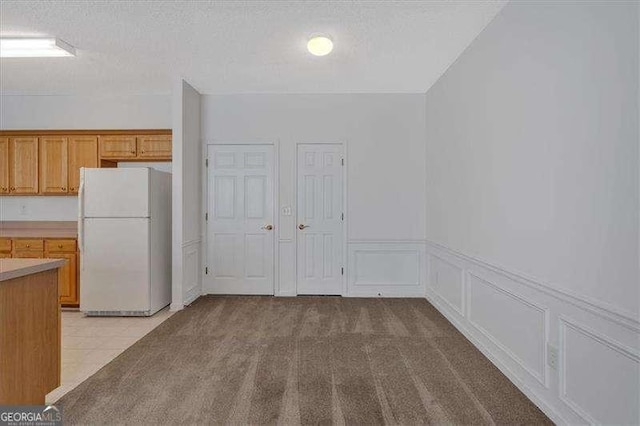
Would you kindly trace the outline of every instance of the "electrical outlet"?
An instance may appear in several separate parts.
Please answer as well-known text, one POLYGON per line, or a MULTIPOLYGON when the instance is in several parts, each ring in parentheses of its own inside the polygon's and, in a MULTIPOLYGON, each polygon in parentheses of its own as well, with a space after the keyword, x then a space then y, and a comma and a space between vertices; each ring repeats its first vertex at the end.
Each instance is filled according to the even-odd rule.
POLYGON ((27 208, 26 204, 21 204, 20 207, 20 215, 22 216, 26 216, 28 214, 27 209, 27 208))
POLYGON ((557 370, 558 366, 558 348, 550 344, 547 344, 547 362, 549 366, 550 367, 555 370, 557 370))

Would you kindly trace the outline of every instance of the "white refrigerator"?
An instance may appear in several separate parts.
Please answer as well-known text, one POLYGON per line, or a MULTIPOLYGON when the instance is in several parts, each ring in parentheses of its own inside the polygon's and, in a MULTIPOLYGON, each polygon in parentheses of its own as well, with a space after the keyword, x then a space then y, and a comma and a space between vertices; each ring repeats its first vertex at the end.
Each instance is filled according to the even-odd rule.
POLYGON ((80 311, 92 316, 151 316, 171 302, 171 174, 141 167, 137 168, 84 168, 80 171, 78 241, 80 252, 80 311))

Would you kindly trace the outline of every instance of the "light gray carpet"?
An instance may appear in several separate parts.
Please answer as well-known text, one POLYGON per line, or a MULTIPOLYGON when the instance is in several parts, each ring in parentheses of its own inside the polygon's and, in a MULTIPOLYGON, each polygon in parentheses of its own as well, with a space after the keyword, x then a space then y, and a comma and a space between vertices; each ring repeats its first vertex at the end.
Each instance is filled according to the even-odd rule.
POLYGON ((361 299, 330 297, 275 298, 269 297, 202 297, 191 306, 173 316, 56 403, 63 406, 65 423, 72 424, 329 424, 550 424, 549 419, 536 407, 432 306, 423 299, 361 299))

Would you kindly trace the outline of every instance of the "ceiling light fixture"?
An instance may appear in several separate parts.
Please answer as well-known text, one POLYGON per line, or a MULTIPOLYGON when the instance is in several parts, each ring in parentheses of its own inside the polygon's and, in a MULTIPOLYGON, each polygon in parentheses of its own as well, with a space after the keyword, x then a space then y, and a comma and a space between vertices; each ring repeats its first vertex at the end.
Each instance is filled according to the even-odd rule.
POLYGON ((67 57, 76 55, 75 48, 62 40, 55 38, 0 38, 0 57, 6 58, 27 57, 67 57))
POLYGON ((330 37, 325 35, 314 35, 308 40, 307 47, 308 51, 312 54, 316 56, 324 56, 329 54, 333 49, 333 43, 330 37))

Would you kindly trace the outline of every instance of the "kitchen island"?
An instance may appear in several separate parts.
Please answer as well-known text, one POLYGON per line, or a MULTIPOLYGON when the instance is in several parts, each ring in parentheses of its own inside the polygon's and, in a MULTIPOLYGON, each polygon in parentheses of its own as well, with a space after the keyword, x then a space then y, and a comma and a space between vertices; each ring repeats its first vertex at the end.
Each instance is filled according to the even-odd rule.
POLYGON ((65 259, 0 259, 0 405, 44 405, 46 394, 60 385, 61 325, 58 280, 58 269, 65 265, 65 259))

